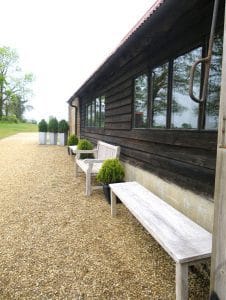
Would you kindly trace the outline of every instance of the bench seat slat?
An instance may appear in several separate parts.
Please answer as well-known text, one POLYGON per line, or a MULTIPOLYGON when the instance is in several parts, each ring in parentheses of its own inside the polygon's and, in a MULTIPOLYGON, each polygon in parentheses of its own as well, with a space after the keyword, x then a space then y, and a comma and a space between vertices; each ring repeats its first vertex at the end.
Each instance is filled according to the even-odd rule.
POLYGON ((142 186, 136 182, 127 182, 125 183, 110 184, 110 186, 114 194, 119 197, 124 204, 146 229, 158 242, 175 261, 181 263, 188 262, 210 257, 211 253, 212 239, 212 235, 203 228, 178 211, 142 186))

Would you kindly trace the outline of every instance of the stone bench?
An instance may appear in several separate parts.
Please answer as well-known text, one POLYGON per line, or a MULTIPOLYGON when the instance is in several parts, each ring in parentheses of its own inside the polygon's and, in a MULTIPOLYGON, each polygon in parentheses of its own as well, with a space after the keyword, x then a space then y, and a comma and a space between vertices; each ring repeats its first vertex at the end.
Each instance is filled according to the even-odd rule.
POLYGON ((188 299, 188 266, 193 265, 211 256, 212 239, 212 235, 203 228, 175 209, 164 201, 136 182, 126 182, 122 183, 110 184, 111 192, 111 213, 112 217, 116 217, 116 195, 121 201, 137 219, 152 236, 164 249, 172 258, 176 263, 176 300, 184 300, 188 299))

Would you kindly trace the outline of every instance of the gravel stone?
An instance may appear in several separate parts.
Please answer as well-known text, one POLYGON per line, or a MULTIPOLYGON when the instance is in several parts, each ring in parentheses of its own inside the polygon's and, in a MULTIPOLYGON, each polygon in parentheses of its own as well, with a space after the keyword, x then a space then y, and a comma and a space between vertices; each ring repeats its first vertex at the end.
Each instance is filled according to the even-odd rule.
MULTIPOLYGON (((66 147, 47 145, 38 145, 38 133, 22 133, 0 140, 0 262, 0 299, 64 299, 84 300, 127 299, 141 300, 152 299, 156 300, 175 299, 175 265, 172 259, 144 229, 122 204, 118 204, 118 216, 113 219, 110 215, 110 205, 105 201, 102 190, 94 191, 91 197, 84 196, 85 182, 84 174, 75 179, 73 158, 68 156, 66 147)), ((209 283, 209 275, 206 267, 200 272, 193 268, 189 274, 190 295, 189 299, 199 300, 208 299, 209 283)))

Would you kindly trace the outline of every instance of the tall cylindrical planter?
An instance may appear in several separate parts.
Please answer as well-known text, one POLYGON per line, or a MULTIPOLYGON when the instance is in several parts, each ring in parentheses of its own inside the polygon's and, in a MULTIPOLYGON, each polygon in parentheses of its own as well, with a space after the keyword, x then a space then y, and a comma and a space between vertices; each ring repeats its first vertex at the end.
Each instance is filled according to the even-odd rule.
POLYGON ((39 132, 39 144, 41 145, 45 145, 46 144, 47 134, 46 132, 39 132))
POLYGON ((67 135, 68 137, 67 133, 58 133, 59 136, 59 140, 60 146, 65 146, 67 143, 67 135))
POLYGON ((51 132, 49 133, 50 143, 52 145, 56 145, 57 143, 57 133, 51 132))

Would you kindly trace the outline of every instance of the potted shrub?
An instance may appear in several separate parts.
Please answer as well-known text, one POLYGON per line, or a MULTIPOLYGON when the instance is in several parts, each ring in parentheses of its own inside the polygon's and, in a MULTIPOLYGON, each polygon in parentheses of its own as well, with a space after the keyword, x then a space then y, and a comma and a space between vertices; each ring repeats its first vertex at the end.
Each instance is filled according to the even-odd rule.
POLYGON ((58 126, 58 122, 56 118, 51 118, 49 121, 48 128, 50 139, 50 144, 52 145, 56 145, 57 143, 57 138, 58 126))
POLYGON ((43 119, 38 123, 39 135, 39 144, 46 144, 47 134, 47 122, 43 119))
MULTIPOLYGON (((105 196, 105 197, 109 204, 110 204, 110 189, 109 184, 122 182, 125 174, 124 168, 123 166, 118 159, 114 158, 115 159, 109 159, 105 160, 103 164, 96 177, 97 181, 103 184, 103 189, 105 196)), ((119 202, 118 198, 117 201, 119 202)))
MULTIPOLYGON (((93 146, 92 143, 85 139, 81 139, 81 141, 80 139, 77 145, 77 149, 80 150, 93 150, 93 146)), ((80 154, 80 159, 93 158, 93 154, 80 154)))
POLYGON ((65 146, 67 142, 67 141, 69 126, 66 120, 65 121, 64 119, 60 121, 58 125, 59 141, 59 142, 61 146, 65 146))
POLYGON ((70 134, 67 141, 67 145, 69 146, 73 146, 78 144, 78 137, 74 134, 70 134))
POLYGON ((68 152, 69 156, 71 154, 73 155, 74 154, 73 151, 69 146, 76 146, 78 143, 78 137, 74 134, 70 134, 68 137, 67 142, 68 148, 68 152))

